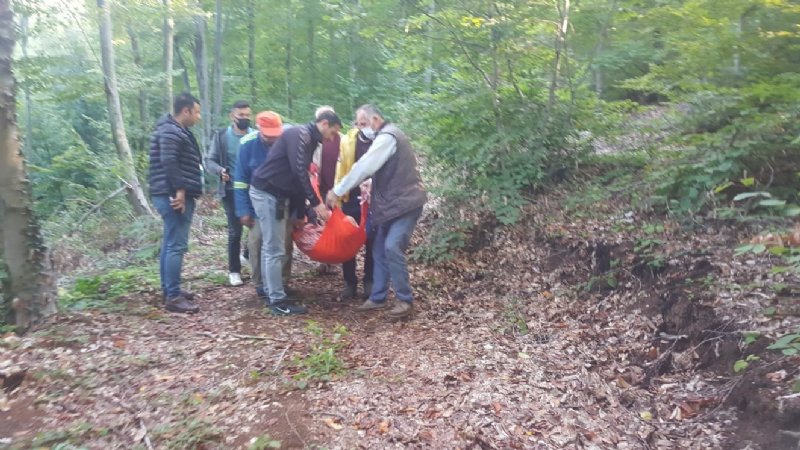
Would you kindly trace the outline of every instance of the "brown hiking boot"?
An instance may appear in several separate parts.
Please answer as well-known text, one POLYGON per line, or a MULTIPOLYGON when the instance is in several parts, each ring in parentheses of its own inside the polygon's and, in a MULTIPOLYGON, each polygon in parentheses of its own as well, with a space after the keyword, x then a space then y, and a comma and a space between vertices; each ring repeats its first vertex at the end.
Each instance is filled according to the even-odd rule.
POLYGON ((410 316, 413 312, 413 304, 409 302, 399 301, 399 300, 395 302, 394 306, 387 314, 390 318, 397 319, 404 318, 410 316))
POLYGON ((167 311, 181 313, 187 313, 191 314, 199 312, 199 307, 187 296, 183 292, 176 297, 168 298, 166 302, 165 308, 167 311))
POLYGON ((366 300, 364 303, 353 309, 357 312, 365 312, 385 309, 388 306, 386 301, 380 302, 375 302, 371 300, 366 300))

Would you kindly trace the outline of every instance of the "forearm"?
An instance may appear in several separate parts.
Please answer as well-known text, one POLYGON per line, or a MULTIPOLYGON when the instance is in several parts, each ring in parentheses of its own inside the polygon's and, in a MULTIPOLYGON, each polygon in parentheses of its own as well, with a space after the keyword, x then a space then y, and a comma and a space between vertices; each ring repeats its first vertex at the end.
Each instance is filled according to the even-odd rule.
POLYGON ((210 148, 204 157, 205 168, 208 173, 215 175, 219 175, 225 168, 220 165, 220 156, 217 143, 216 134, 210 148))

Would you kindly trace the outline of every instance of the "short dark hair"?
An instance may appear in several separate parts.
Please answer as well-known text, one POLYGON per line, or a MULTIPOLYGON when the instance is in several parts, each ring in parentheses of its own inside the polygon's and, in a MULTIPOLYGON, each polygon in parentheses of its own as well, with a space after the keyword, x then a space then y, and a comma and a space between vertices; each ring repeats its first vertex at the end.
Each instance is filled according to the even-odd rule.
POLYGON ((198 99, 188 92, 183 92, 175 97, 173 105, 173 112, 176 114, 180 114, 183 109, 188 108, 193 108, 194 104, 198 104, 200 103, 198 99))
POLYGON ((245 100, 236 100, 238 101, 234 102, 231 109, 233 110, 236 109, 240 109, 249 108, 250 104, 245 100))
POLYGON ((319 123, 323 121, 327 121, 330 126, 342 126, 342 122, 338 115, 334 112, 330 110, 326 110, 321 112, 316 118, 316 123, 319 123))

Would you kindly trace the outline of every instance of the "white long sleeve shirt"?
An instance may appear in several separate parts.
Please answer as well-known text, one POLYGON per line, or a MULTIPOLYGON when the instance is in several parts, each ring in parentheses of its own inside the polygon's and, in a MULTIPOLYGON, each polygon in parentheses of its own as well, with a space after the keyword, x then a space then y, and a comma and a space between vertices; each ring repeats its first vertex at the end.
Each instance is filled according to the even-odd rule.
POLYGON ((378 171, 396 151, 397 147, 397 142, 394 136, 387 133, 377 135, 366 154, 359 159, 353 166, 349 173, 332 189, 337 196, 341 197, 378 171))

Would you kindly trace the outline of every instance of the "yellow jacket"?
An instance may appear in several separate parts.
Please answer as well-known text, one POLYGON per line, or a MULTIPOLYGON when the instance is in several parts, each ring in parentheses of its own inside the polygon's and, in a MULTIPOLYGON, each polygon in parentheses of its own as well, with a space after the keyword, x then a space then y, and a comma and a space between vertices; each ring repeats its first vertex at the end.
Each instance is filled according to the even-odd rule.
MULTIPOLYGON (((355 163, 356 149, 357 135, 359 131, 357 127, 353 127, 346 135, 342 136, 340 143, 340 151, 335 172, 335 185, 339 183, 350 171, 355 163)), ((344 194, 342 201, 346 203, 349 199, 349 192, 344 194)))

